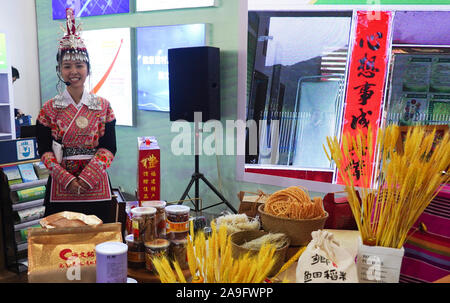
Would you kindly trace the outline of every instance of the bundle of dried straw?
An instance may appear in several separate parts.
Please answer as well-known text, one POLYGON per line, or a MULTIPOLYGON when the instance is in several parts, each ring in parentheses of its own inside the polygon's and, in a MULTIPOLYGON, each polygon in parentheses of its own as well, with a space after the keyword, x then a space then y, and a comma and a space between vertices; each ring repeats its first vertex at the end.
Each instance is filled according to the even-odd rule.
MULTIPOLYGON (((188 237, 187 252, 189 268, 192 278, 192 282, 219 283, 260 283, 264 281, 272 268, 276 261, 274 257, 276 247, 271 244, 264 244, 257 255, 253 256, 247 254, 238 259, 232 259, 232 253, 231 236, 227 236, 227 229, 224 224, 217 230, 214 220, 211 224, 212 232, 209 238, 206 239, 204 232, 199 232, 194 235, 193 226, 191 221, 191 229, 188 237)), ((167 256, 153 259, 154 266, 157 271, 162 283, 177 283, 175 282, 187 283, 178 262, 172 262, 173 270, 167 256)))
POLYGON ((435 137, 436 131, 429 132, 424 128, 419 126, 411 128, 406 135, 402 154, 396 150, 396 144, 399 137, 399 126, 392 125, 380 131, 377 137, 376 149, 372 148, 372 132, 370 128, 366 136, 361 132, 355 137, 344 134, 341 146, 336 137, 327 139, 327 143, 330 153, 324 148, 328 158, 334 160, 346 186, 349 202, 364 244, 397 248, 401 248, 406 240, 408 232, 428 205, 438 193, 441 185, 450 181, 450 176, 444 172, 450 167, 450 137, 447 131, 437 143, 435 137), (356 157, 355 163, 360 163, 362 185, 358 190, 354 185, 349 162, 356 157), (373 181, 369 164, 364 165, 364 161, 371 158, 375 151, 379 154, 373 181), (349 146, 354 150, 351 154, 349 146))

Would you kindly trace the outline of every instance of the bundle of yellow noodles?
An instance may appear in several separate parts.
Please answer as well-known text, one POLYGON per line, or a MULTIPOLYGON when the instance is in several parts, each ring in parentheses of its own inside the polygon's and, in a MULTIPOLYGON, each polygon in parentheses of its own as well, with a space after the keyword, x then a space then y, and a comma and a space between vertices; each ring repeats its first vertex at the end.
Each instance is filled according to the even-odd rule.
MULTIPOLYGON (((211 223, 212 232, 207 240, 203 232, 198 232, 194 238, 193 226, 191 221, 191 230, 188 239, 187 254, 190 273, 193 278, 192 282, 219 283, 260 283, 264 281, 272 268, 276 261, 274 257, 276 247, 270 244, 263 245, 257 255, 253 256, 247 254, 237 260, 232 258, 232 252, 231 237, 227 235, 227 230, 225 225, 220 226, 219 230, 217 230, 215 223, 211 223)), ((169 259, 165 256, 153 259, 154 265, 160 278, 161 282, 166 283, 187 282, 178 264, 174 261, 172 269, 169 259)))
POLYGON ((450 180, 450 175, 443 173, 450 167, 450 138, 448 131, 436 144, 435 139, 435 130, 429 132, 423 127, 418 126, 410 129, 407 134, 402 154, 396 150, 396 144, 399 137, 399 127, 392 125, 379 132, 376 146, 379 153, 379 160, 377 169, 374 175, 375 185, 371 185, 370 165, 362 166, 363 160, 369 158, 373 155, 372 142, 372 132, 369 128, 368 135, 363 135, 361 131, 355 138, 344 134, 341 147, 336 137, 332 139, 328 137, 327 142, 330 155, 324 145, 325 152, 329 158, 333 159, 345 183, 350 205, 355 218, 364 244, 397 248, 401 248, 406 240, 408 232, 421 214, 437 194, 442 185, 450 180), (355 156, 360 164, 362 187, 356 190, 348 163, 351 158, 349 146, 353 148, 355 156))

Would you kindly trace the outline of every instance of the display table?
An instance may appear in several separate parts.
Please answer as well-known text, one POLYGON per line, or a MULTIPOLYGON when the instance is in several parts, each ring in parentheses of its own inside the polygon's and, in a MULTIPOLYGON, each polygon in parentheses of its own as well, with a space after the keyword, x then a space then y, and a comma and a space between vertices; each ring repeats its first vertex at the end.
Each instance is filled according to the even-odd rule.
MULTIPOLYGON (((352 256, 356 256, 358 247, 358 238, 359 232, 351 230, 339 230, 325 229, 334 234, 336 240, 352 254, 352 256)), ((140 283, 160 283, 159 278, 145 269, 136 269, 128 268, 128 276, 134 279, 140 283)), ((281 280, 284 279, 285 275, 289 282, 295 282, 295 275, 297 264, 297 262, 295 262, 283 273, 279 277, 281 280)), ((302 247, 289 247, 286 258, 286 262, 302 247)), ((182 272, 188 281, 191 276, 189 269, 187 269, 182 272)))

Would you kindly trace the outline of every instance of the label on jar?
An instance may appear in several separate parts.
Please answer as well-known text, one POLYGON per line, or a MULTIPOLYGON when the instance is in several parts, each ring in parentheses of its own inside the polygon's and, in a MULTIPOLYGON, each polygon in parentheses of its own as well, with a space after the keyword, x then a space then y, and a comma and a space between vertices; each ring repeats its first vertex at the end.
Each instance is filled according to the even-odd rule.
POLYGON ((139 221, 135 220, 133 220, 132 223, 132 233, 135 240, 136 241, 141 241, 139 226, 139 221))
POLYGON ((141 263, 145 261, 145 253, 143 252, 134 252, 128 251, 128 261, 132 262, 141 263))
POLYGON ((188 232, 189 230, 189 221, 183 222, 174 222, 167 220, 166 223, 166 231, 167 233, 176 232, 188 232))

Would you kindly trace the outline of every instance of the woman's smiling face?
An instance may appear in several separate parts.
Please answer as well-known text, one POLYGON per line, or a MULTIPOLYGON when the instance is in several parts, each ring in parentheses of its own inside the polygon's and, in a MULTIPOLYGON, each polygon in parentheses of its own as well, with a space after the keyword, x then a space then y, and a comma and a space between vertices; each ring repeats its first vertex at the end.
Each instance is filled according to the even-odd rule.
POLYGON ((61 65, 61 75, 64 81, 69 82, 71 87, 74 88, 84 87, 84 83, 88 75, 88 70, 87 65, 84 61, 70 60, 64 60, 61 65))

